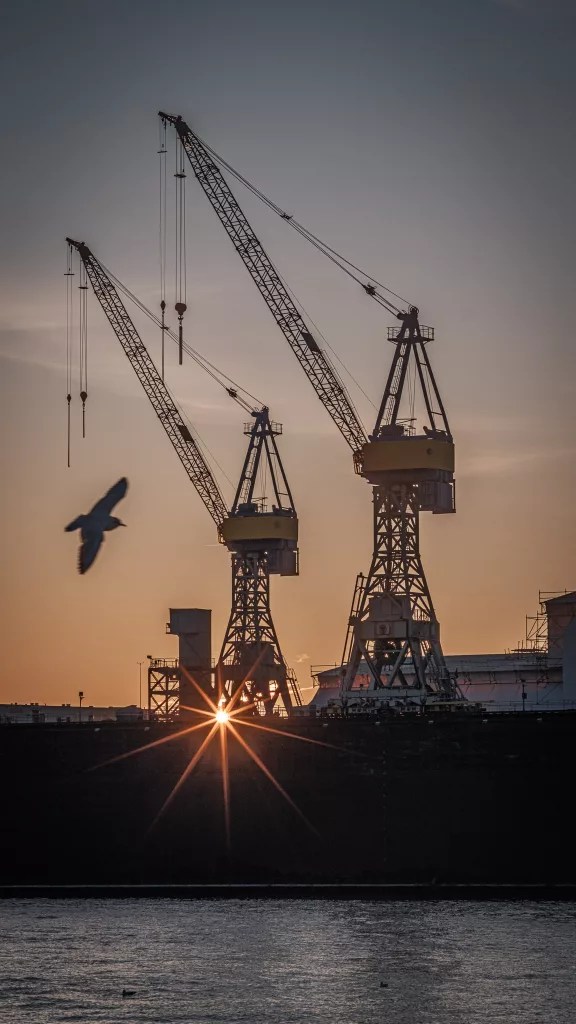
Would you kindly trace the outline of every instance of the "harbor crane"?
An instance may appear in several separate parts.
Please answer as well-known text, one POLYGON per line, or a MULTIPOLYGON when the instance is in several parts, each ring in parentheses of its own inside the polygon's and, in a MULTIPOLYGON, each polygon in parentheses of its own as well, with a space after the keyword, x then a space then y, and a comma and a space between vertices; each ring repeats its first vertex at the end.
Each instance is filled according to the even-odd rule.
POLYGON ((362 694, 377 703, 395 698, 460 699, 460 693, 447 668, 440 640, 440 631, 420 555, 419 512, 448 513, 454 511, 454 443, 426 349, 435 336, 432 328, 420 326, 418 308, 402 309, 381 292, 374 279, 362 279, 360 271, 269 200, 203 142, 180 116, 159 112, 162 121, 174 127, 195 176, 313 388, 353 452, 355 471, 373 486, 373 556, 368 574, 357 577, 342 663, 341 700, 346 706, 357 691, 357 675, 361 660, 367 665, 368 681, 362 694), (359 283, 367 293, 402 322, 387 332, 395 352, 374 429, 368 436, 343 383, 298 308, 239 205, 222 171, 222 166, 359 283), (411 364, 422 393, 428 422, 416 433, 413 417, 401 417, 401 405, 411 364))
MULTIPOLYGON (((95 295, 190 479, 217 527, 219 538, 232 554, 232 607, 215 673, 216 698, 225 703, 234 698, 255 712, 269 715, 283 707, 287 714, 302 703, 296 679, 288 668, 281 651, 270 608, 270 575, 298 575, 298 519, 276 441, 282 427, 271 420, 267 406, 251 410, 252 422, 245 424, 244 433, 249 437, 248 448, 233 503, 229 510, 202 452, 156 367, 121 299, 109 273, 85 244, 68 238, 68 245, 78 252, 95 295), (257 483, 266 470, 273 497, 270 510, 264 497, 257 494, 257 483)), ((234 389, 226 387, 228 394, 247 407, 234 389)), ((189 700, 194 699, 194 691, 188 686, 189 700)))

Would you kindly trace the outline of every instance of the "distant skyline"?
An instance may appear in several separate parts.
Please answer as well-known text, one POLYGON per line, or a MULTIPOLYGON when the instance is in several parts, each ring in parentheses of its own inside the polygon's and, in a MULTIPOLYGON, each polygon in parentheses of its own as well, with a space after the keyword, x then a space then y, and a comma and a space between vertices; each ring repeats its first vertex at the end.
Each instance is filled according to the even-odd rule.
MULTIPOLYGON (((28 3, 8 3, 0 21, 3 147, 0 333, 3 501, 1 510, 3 659, 0 674, 0 701, 74 702, 81 688, 89 705, 137 702, 139 667, 145 656, 176 657, 177 640, 164 635, 169 606, 213 608, 213 655, 217 658, 230 604, 230 560, 94 298, 90 296, 87 438, 80 438, 78 368, 74 369, 72 467, 66 468, 65 235, 80 239, 153 310, 158 304, 158 109, 181 113, 220 154, 318 235, 417 305, 437 333, 430 354, 456 442, 457 514, 421 518, 423 557, 447 653, 498 652, 521 641, 526 613, 536 612, 538 592, 576 588, 576 373, 574 253, 576 135, 574 129, 576 13, 567 1, 495 0, 269 4, 119 3, 28 3), (131 481, 121 514, 129 529, 115 532, 85 579, 78 576, 67 522, 122 475, 131 481)), ((370 487, 353 474, 349 451, 303 375, 191 173, 187 181, 188 287, 187 340, 268 405, 284 429, 280 448, 301 522, 301 576, 273 581, 273 613, 283 651, 304 689, 311 685, 309 666, 340 661, 356 574, 368 569, 371 547, 370 487)), ((393 320, 235 183, 233 189, 272 258, 326 339, 377 406, 392 356, 385 329, 393 320)), ((244 452, 243 415, 188 359, 181 368, 170 350, 167 381, 230 481, 236 483, 244 452)), ((155 359, 159 352, 158 332, 135 318, 155 359)), ((375 412, 347 378, 365 423, 375 412)), ((169 309, 174 303, 173 274, 169 267, 169 309)), ((234 488, 219 475, 227 501, 234 488)))

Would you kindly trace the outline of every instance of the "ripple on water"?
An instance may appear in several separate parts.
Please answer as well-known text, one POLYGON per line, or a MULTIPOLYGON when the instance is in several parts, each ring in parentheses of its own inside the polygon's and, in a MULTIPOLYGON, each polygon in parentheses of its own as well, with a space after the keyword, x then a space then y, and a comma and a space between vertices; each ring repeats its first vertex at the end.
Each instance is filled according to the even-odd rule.
POLYGON ((0 1021, 4 1024, 58 1024, 64 1022, 111 1024, 271 1024, 507 1024, 572 1023, 576 992, 573 937, 576 912, 568 903, 387 903, 320 901, 186 901, 168 900, 5 901, 2 905, 0 959, 0 1021), (122 999, 122 989, 134 990, 134 998, 122 999))

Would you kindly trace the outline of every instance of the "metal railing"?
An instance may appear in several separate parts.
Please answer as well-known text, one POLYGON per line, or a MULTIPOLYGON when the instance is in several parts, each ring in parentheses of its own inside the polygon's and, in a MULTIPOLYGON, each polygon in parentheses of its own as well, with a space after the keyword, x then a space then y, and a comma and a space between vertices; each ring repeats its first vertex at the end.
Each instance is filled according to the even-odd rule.
MULTIPOLYGON (((426 342, 434 340, 434 328, 428 326, 420 325, 420 333, 422 340, 426 342)), ((388 340, 395 341, 404 327, 388 327, 388 340)))

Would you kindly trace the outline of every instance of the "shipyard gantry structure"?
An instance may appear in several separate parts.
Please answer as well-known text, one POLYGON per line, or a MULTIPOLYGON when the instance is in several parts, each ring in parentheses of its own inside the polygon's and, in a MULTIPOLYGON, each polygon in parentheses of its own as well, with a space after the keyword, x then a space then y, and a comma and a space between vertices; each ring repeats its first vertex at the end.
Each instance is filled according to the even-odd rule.
MULTIPOLYGON (((250 439, 232 507, 228 508, 208 463, 141 338, 107 270, 84 243, 67 238, 68 245, 77 250, 92 289, 190 479, 217 528, 219 538, 232 554, 232 606, 220 654, 214 673, 194 670, 190 664, 183 676, 169 661, 162 664, 155 660, 150 672, 152 708, 160 718, 185 717, 197 707, 206 707, 197 690, 203 690, 219 703, 239 700, 258 714, 268 715, 281 708, 287 714, 302 703, 296 679, 287 666, 281 650, 270 607, 270 575, 298 575, 298 518, 276 441, 282 427, 271 420, 267 406, 250 410, 252 419, 243 430, 250 439), (257 481, 265 475, 272 494, 271 507, 257 489, 257 481)), ((232 397, 237 398, 236 390, 225 388, 232 397)), ((182 346, 182 330, 177 339, 182 346)))
MULTIPOLYGON (((367 435, 341 379, 293 300, 282 279, 246 217, 221 170, 222 164, 289 223, 294 219, 276 207, 227 164, 191 130, 182 117, 160 112, 162 123, 173 125, 195 176, 315 392, 353 452, 355 471, 372 485, 374 516, 373 556, 368 573, 357 578, 342 664, 341 700, 345 706, 354 696, 357 668, 364 659, 371 680, 362 697, 376 703, 397 699, 462 699, 457 685, 448 672, 441 645, 439 625, 422 563, 419 542, 419 517, 422 510, 440 514, 454 512, 454 443, 427 352, 434 330, 420 325, 418 308, 411 306, 406 311, 393 303, 372 281, 361 282, 365 292, 395 316, 402 324, 389 330, 389 339, 394 345, 394 355, 374 429, 367 435), (427 421, 417 433, 412 418, 402 418, 400 409, 411 362, 424 400, 427 421), (409 660, 415 668, 409 685, 402 668, 409 660)), ((297 224, 298 231, 336 263, 338 254, 297 224)))

